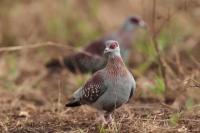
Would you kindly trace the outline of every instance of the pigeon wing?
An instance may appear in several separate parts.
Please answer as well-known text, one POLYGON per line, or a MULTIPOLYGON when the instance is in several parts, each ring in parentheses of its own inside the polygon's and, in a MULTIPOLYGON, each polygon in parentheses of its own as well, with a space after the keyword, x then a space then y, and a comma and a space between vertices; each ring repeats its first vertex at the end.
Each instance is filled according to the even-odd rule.
POLYGON ((82 71, 80 72, 96 71, 95 67, 96 68, 97 68, 101 66, 103 62, 103 58, 97 55, 94 55, 90 53, 86 52, 80 52, 65 58, 64 61, 65 66, 69 68, 71 71, 76 72, 78 70, 82 71))
POLYGON ((99 97, 101 97, 106 90, 107 88, 105 84, 104 80, 102 76, 103 75, 99 73, 101 72, 96 72, 98 73, 95 73, 93 77, 89 80, 88 81, 83 87, 82 90, 83 95, 82 96, 82 100, 87 103, 92 103, 96 101, 99 97))

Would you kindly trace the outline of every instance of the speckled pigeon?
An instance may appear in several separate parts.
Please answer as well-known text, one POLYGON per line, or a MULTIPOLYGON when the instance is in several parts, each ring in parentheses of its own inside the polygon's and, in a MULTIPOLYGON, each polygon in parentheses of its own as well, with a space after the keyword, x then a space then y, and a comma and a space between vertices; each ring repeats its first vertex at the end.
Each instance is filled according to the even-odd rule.
POLYGON ((115 109, 119 107, 125 103, 131 98, 136 87, 136 84, 134 79, 132 75, 126 67, 121 57, 119 45, 117 41, 110 40, 106 42, 106 47, 104 51, 104 56, 108 59, 105 68, 101 69, 94 73, 94 74, 86 83, 86 84, 81 87, 76 91, 75 92, 73 96, 70 100, 66 105, 68 107, 73 107, 83 105, 85 104, 93 107, 100 111, 102 113, 100 117, 103 123, 111 122, 112 120, 111 114, 115 109))
POLYGON ((64 57, 63 62, 57 59, 53 59, 46 64, 46 67, 52 72, 59 70, 64 67, 68 68, 70 71, 75 73, 78 72, 84 73, 89 72, 94 72, 102 68, 106 65, 106 61, 103 55, 103 52, 105 48, 105 42, 108 40, 115 40, 119 42, 120 43, 121 53, 123 59, 126 63, 128 61, 129 53, 131 49, 131 45, 133 41, 133 34, 135 30, 139 27, 145 27, 145 22, 141 19, 139 17, 133 16, 125 20, 125 21, 122 26, 118 31, 111 34, 103 37, 93 42, 87 46, 83 49, 83 52, 77 52, 66 57, 64 57))

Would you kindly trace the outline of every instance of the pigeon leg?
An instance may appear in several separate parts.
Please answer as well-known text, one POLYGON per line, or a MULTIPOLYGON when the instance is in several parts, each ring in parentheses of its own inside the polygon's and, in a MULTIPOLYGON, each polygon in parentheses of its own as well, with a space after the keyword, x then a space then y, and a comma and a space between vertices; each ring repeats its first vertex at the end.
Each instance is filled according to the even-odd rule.
POLYGON ((106 125, 107 123, 107 121, 106 120, 103 112, 100 112, 99 114, 99 118, 98 116, 97 121, 102 123, 102 125, 106 125))
POLYGON ((113 123, 113 119, 111 113, 106 113, 104 116, 106 120, 107 123, 113 123))

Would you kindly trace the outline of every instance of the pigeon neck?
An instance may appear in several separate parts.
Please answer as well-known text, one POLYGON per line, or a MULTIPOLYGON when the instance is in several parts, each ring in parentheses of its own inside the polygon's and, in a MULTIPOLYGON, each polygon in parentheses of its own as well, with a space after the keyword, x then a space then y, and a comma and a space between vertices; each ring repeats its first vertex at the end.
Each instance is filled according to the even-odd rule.
POLYGON ((123 29, 119 30, 118 35, 123 39, 127 41, 129 41, 133 36, 135 29, 136 28, 129 29, 121 28, 123 29))
POLYGON ((123 60, 119 54, 119 56, 117 55, 112 56, 110 55, 108 59, 107 68, 111 68, 117 70, 121 67, 126 65, 124 63, 123 60))
POLYGON ((121 33, 130 33, 134 31, 137 27, 136 25, 125 24, 125 26, 124 24, 120 30, 121 33))
POLYGON ((122 56, 113 56, 115 57, 110 57, 108 58, 108 62, 106 68, 106 69, 110 76, 108 77, 111 78, 121 76, 127 75, 126 74, 127 72, 125 68, 126 68, 124 63, 121 57, 122 56))
POLYGON ((116 51, 109 53, 108 58, 113 58, 118 57, 122 58, 121 57, 120 51, 116 51))

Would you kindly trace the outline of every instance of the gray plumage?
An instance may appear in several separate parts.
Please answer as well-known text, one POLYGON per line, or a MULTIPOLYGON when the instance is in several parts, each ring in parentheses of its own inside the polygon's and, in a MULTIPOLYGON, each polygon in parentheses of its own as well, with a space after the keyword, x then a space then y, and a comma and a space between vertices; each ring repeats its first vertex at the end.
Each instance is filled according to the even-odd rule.
POLYGON ((97 109, 102 111, 106 111, 109 114, 117 108, 124 104, 125 103, 131 98, 136 87, 136 84, 134 79, 132 75, 128 70, 125 65, 121 57, 120 52, 119 45, 117 41, 116 41, 111 40, 106 42, 106 47, 104 51, 105 56, 108 58, 107 64, 105 68, 98 71, 87 81, 85 85, 77 90, 74 94, 70 101, 66 106, 73 107, 79 105, 86 104, 91 106, 97 109))

